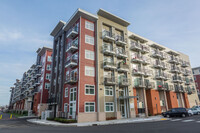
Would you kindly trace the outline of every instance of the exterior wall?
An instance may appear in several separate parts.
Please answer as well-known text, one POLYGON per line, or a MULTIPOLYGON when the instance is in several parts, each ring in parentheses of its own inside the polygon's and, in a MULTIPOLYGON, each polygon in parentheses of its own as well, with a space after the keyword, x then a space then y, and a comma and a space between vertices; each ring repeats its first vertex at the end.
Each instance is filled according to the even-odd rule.
POLYGON ((184 93, 183 95, 185 107, 188 108, 190 108, 190 103, 189 105, 188 97, 187 93, 184 93))
POLYGON ((154 115, 161 114, 161 108, 160 104, 159 91, 155 90, 150 89, 152 90, 147 90, 146 93, 147 98, 148 112, 149 114, 154 115))
POLYGON ((97 121, 97 112, 91 113, 83 113, 79 112, 78 115, 78 123, 85 122, 90 122, 97 121))
POLYGON ((37 93, 34 95, 33 106, 33 113, 38 114, 38 105, 40 102, 41 93, 37 93))
POLYGON ((178 106, 177 96, 175 92, 170 91, 166 93, 168 106, 169 109, 175 108, 179 107, 178 106))

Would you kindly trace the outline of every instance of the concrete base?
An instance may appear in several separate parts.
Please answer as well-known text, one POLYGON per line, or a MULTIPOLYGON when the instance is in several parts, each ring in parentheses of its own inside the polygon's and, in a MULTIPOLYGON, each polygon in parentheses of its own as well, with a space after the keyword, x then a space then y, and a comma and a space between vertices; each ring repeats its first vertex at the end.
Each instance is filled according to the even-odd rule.
POLYGON ((97 113, 95 112, 93 113, 78 113, 78 117, 77 115, 78 119, 77 118, 78 122, 78 123, 87 122, 93 122, 97 121, 97 113))

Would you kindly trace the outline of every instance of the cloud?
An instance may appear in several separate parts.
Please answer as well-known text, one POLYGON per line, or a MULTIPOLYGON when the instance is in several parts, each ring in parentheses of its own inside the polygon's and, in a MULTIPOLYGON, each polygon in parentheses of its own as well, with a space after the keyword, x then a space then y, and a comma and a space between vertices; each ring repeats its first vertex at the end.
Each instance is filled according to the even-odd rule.
POLYGON ((0 41, 6 42, 10 42, 18 40, 24 37, 23 36, 23 35, 20 31, 14 30, 3 29, 2 31, 1 29, 0 36, 0 41))

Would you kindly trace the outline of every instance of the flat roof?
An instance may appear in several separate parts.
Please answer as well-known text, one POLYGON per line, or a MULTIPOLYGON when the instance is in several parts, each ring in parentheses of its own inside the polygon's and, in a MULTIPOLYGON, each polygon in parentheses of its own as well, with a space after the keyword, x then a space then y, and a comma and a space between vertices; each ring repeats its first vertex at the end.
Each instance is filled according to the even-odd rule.
POLYGON ((160 50, 164 50, 166 48, 161 46, 161 45, 154 43, 150 45, 150 46, 154 48, 158 48, 160 50))
POLYGON ((121 25, 126 27, 130 25, 130 22, 127 21, 111 13, 100 8, 97 13, 98 15, 106 18, 121 25))
POLYGON ((176 52, 171 50, 166 53, 177 56, 180 55, 176 52))
POLYGON ((129 35, 129 38, 136 40, 138 40, 142 43, 148 42, 148 40, 147 40, 142 37, 131 32, 131 35, 129 35))
POLYGON ((56 26, 50 34, 52 36, 57 36, 55 35, 59 32, 57 31, 60 31, 61 28, 62 30, 63 26, 67 23, 65 22, 61 20, 60 20, 56 26))
POLYGON ((48 51, 46 50, 51 51, 52 51, 52 48, 46 47, 41 47, 43 48, 39 48, 37 51, 38 55, 41 56, 46 52, 44 51, 48 51))

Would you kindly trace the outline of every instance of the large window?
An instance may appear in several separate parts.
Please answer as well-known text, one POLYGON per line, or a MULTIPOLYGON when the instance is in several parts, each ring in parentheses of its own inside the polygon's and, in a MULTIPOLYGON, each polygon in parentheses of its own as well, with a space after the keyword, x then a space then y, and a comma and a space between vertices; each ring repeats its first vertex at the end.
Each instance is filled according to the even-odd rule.
POLYGON ((76 88, 71 88, 70 91, 70 101, 76 101, 76 88))
POLYGON ((86 50, 85 51, 85 58, 87 59, 94 60, 94 51, 86 50))
POLYGON ((46 75, 46 79, 50 80, 51 76, 50 78, 50 74, 47 73, 46 75))
POLYGON ((65 97, 68 97, 68 88, 65 88, 65 97))
POLYGON ((113 96, 113 88, 110 86, 106 86, 105 89, 105 95, 108 96, 113 96))
POLYGON ((86 102, 85 105, 85 112, 95 112, 95 103, 93 102, 86 102))
POLYGON ((94 73, 94 67, 85 66, 85 75, 88 76, 94 76, 95 71, 94 73))
POLYGON ((64 105, 64 112, 68 112, 68 104, 66 102, 64 105))
POLYGON ((105 112, 114 112, 114 103, 112 102, 106 102, 105 105, 105 112))
POLYGON ((88 22, 90 21, 85 21, 85 28, 90 30, 93 31, 94 31, 94 23, 88 22))
POLYGON ((85 94, 88 95, 95 95, 95 86, 93 85, 85 85, 85 94))
POLYGON ((49 70, 51 70, 51 65, 48 64, 46 69, 49 70))
POLYGON ((94 45, 94 37, 87 35, 85 35, 85 43, 87 43, 93 45, 94 45))
POLYGON ((45 83, 45 89, 50 89, 50 83, 45 83))
POLYGON ((50 56, 48 56, 47 59, 48 62, 52 62, 52 57, 50 56))

